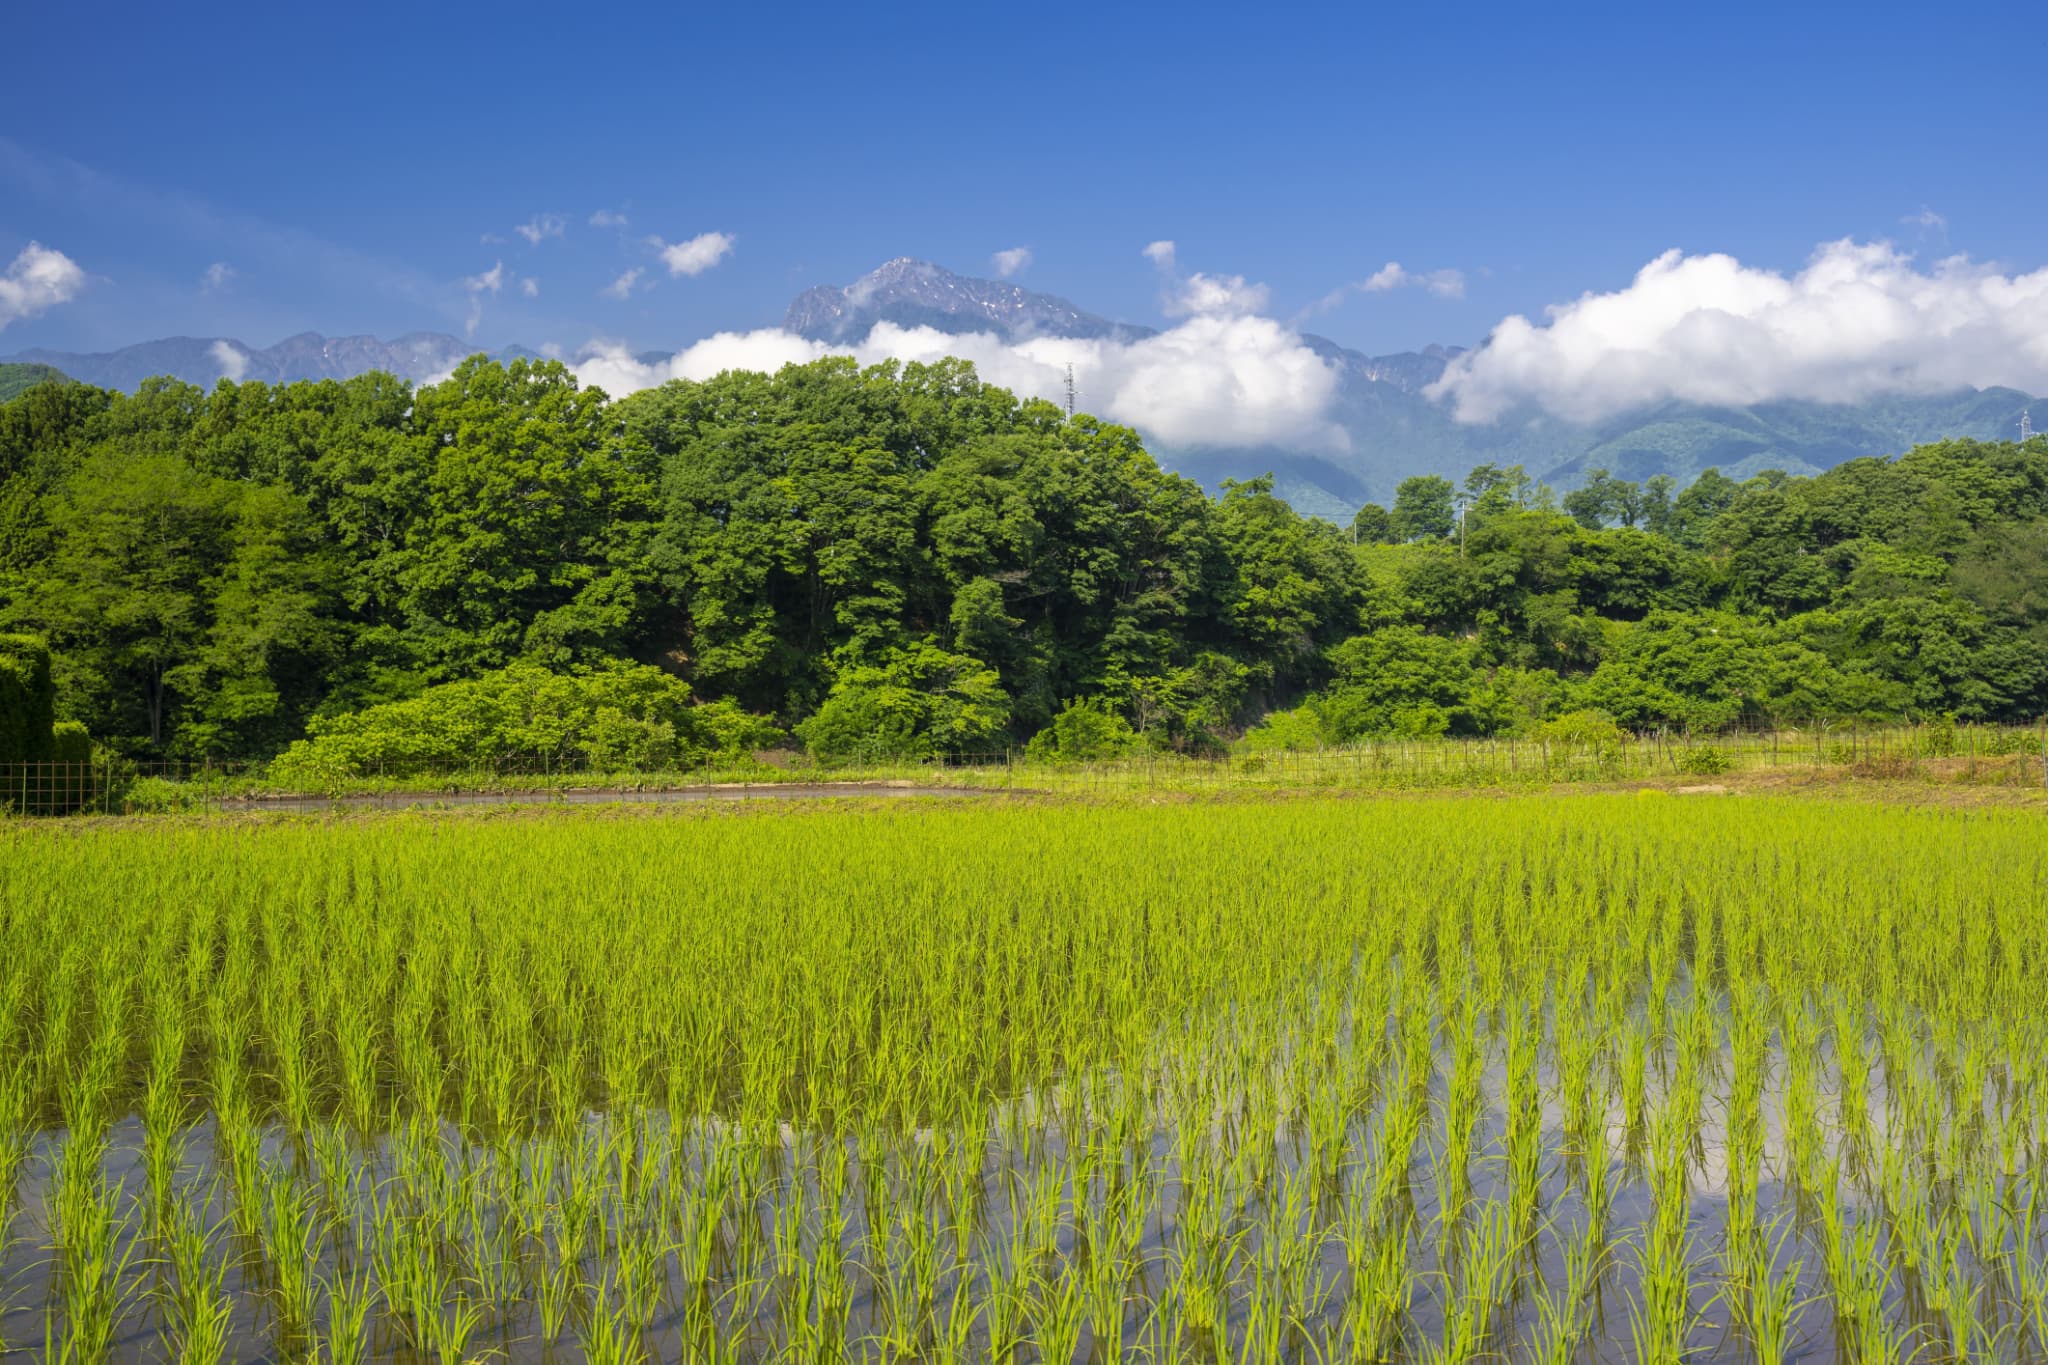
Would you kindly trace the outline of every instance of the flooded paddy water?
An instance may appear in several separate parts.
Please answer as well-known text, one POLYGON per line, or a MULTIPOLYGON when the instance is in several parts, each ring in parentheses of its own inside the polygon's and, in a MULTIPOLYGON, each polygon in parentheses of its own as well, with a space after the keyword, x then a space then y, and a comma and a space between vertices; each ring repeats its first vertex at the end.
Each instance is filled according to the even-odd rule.
POLYGON ((1652 808, 1620 798, 1562 810, 1532 802, 1340 803, 1160 810, 908 806, 765 821, 443 823, 183 829, 155 847, 132 832, 0 845, 27 872, 0 899, 0 1173, 6 1188, 0 1344, 24 1355, 182 1360, 937 1360, 1031 1362, 2037 1360, 2048 1337, 2040 1029, 2041 848, 2023 821, 1836 808, 1652 808))

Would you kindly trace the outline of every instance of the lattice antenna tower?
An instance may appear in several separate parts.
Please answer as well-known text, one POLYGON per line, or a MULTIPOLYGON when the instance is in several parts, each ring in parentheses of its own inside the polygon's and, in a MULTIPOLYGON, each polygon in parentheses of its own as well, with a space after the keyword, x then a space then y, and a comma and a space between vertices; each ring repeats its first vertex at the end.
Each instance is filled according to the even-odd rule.
POLYGON ((2019 439, 2022 444, 2026 443, 2033 436, 2030 419, 2030 408, 2023 408, 2019 426, 2019 439))
POLYGON ((1066 414, 1069 420, 1073 418, 1076 407, 1076 386, 1073 366, 1070 361, 1065 367, 1065 398, 1066 414))

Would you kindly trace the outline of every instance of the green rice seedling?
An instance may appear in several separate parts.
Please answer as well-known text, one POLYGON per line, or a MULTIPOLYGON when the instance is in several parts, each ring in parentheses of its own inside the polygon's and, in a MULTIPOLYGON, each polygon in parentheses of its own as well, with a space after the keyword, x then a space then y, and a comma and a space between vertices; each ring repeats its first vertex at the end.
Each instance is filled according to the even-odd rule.
POLYGON ((324 1344, 326 1360, 332 1365, 356 1365, 365 1358, 370 1348, 370 1317, 373 1300, 373 1291, 366 1274, 359 1270, 351 1274, 338 1271, 324 1282, 328 1304, 324 1344))
POLYGON ((159 1254, 167 1264, 168 1276, 158 1294, 164 1319, 178 1336, 204 1335, 217 1295, 224 1322, 227 1302, 219 1293, 226 1269, 213 1261, 212 1249, 225 1223, 207 1229, 189 1205, 181 1202, 171 1206, 165 1227, 159 1236, 159 1254))
MULTIPOLYGON (((373 1287, 379 1353, 438 1354, 451 1302, 483 1317, 463 1349, 574 1350, 594 1293, 630 1332, 655 1281, 682 1348, 731 1360, 908 1352, 1026 1359, 1047 1286, 1079 1286, 1077 1355, 1502 1356, 1536 1236, 1555 1228, 1567 1283, 1538 1292, 1530 1353, 1552 1356, 1629 1336, 1601 1305, 1608 1239, 1628 1233, 1639 1334, 1655 1350, 1697 1325, 1696 1277, 1767 1353, 1799 1277, 1767 1204, 1771 1177, 1787 1180, 1832 1299, 1881 1304, 1838 1325, 1844 1351, 2029 1353, 2042 1240, 2032 1193, 2043 1156, 2048 927, 2038 914, 2038 834, 2012 811, 1926 811, 1771 800, 1708 808, 1588 797, 1559 801, 1347 803, 941 807, 726 814, 438 816, 0 833, 0 1149, 60 1245, 89 1222, 56 1131, 72 1120, 77 1172, 118 1115, 138 1109, 146 1250, 172 1260, 183 1207, 205 1207, 284 1259, 271 1194, 288 1186, 310 1211, 306 1242, 373 1287), (1684 1216, 1725 1170, 1728 1208, 1718 1267, 1693 1258, 1684 1216), (1626 1231, 1616 1210, 1648 1178, 1650 1223, 1626 1231), (1329 1236, 1342 1244, 1342 1278, 1323 1268, 1329 1236)), ((249 1259, 220 1289, 243 1325, 298 1289, 249 1259)), ((17 1246, 0 1299, 35 1292, 17 1246)), ((178 1274, 158 1286, 168 1337, 178 1274)))
POLYGON ((626 1321, 637 1330, 644 1330, 656 1317, 666 1285, 665 1262, 668 1250, 651 1222, 636 1221, 629 1224, 619 1243, 614 1262, 617 1278, 619 1308, 626 1321))
POLYGON ((21 1175, 33 1149, 32 1111, 34 1086, 29 1060, 23 1056, 0 1061, 0 1247, 4 1247, 11 1238, 12 1222, 17 1205, 21 1175))
POLYGON ((1682 1165, 1672 1165, 1676 1158, 1666 1154, 1660 1159, 1651 1217, 1637 1249, 1638 1296, 1629 1313, 1638 1359, 1675 1360, 1683 1355, 1693 1320, 1689 1259, 1690 1242, 1686 1225, 1686 1191, 1682 1165))
POLYGON ((122 1320, 146 1292, 137 1257, 141 1245, 139 1208, 117 1213, 118 1190, 96 1174, 87 1186, 65 1196, 62 1287, 64 1334, 59 1344, 65 1358, 90 1361, 107 1360, 122 1320))
POLYGON ((1588 1331, 1587 1301, 1597 1280, 1600 1254, 1590 1240, 1582 1239, 1564 1248, 1565 1280, 1561 1288, 1537 1298, 1538 1318, 1531 1344, 1533 1357, 1541 1365, 1571 1365, 1588 1331))
POLYGON ((577 1332, 578 1343, 589 1365, 629 1365, 644 1358, 639 1346, 637 1336, 623 1314, 610 1305, 608 1287, 602 1285, 590 1310, 587 1324, 577 1332))
POLYGON ((1072 1365, 1076 1361, 1087 1320, 1085 1287, 1080 1277, 1069 1270, 1040 1280, 1033 1298, 1031 1311, 1032 1337, 1038 1359, 1048 1365, 1072 1365))
POLYGON ((450 1305, 432 1305, 419 1320, 424 1347, 442 1365, 463 1365, 472 1357, 472 1343, 485 1318, 485 1307, 468 1296, 459 1294, 450 1305))
POLYGON ((1624 1127, 1629 1149, 1635 1151, 1643 1134, 1647 1110, 1649 1051, 1652 1039, 1651 1023, 1647 1018, 1633 1018, 1625 1024, 1621 1039, 1622 1051, 1619 1063, 1619 1075, 1624 1127))
POLYGON ((262 1251, 274 1289, 274 1305, 281 1337, 290 1342, 302 1337, 313 1325, 316 1283, 313 1272, 321 1254, 319 1230, 315 1222, 312 1196, 288 1173, 265 1172, 263 1179, 265 1193, 262 1220, 262 1251))
POLYGON ((553 1260, 540 1265, 533 1300, 542 1344, 550 1344, 560 1340, 568 1325, 571 1310, 582 1293, 583 1285, 577 1264, 566 1260, 553 1260))
POLYGON ((1404 1219, 1359 1246, 1345 1245, 1352 1270, 1352 1288, 1342 1307, 1350 1342, 1350 1357, 1356 1361, 1387 1361, 1401 1348, 1401 1329, 1413 1305, 1415 1279, 1409 1270, 1409 1227, 1404 1219))
POLYGON ((173 1238, 174 1285, 166 1318, 171 1346, 180 1361, 219 1362, 228 1350, 232 1303, 224 1289, 225 1267, 207 1256, 208 1239, 189 1219, 182 1221, 173 1238))

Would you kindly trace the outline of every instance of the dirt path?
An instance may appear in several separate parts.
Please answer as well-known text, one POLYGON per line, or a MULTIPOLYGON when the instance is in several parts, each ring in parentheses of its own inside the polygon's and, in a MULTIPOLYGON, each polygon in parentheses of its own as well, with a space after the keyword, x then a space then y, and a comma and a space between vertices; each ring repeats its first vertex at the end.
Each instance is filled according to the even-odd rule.
POLYGON ((284 796, 235 799, 217 803, 220 810, 299 812, 359 809, 431 809, 523 805, 684 804, 731 801, 854 798, 1000 797, 1014 793, 998 789, 962 787, 924 787, 873 782, 869 783, 799 783, 688 787, 664 789, 588 789, 570 788, 531 791, 395 792, 340 796, 284 796))

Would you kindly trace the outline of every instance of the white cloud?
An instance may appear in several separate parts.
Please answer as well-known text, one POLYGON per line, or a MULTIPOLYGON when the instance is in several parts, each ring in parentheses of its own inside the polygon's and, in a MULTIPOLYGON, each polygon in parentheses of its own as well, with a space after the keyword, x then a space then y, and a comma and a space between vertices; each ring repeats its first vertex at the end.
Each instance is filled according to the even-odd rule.
POLYGON ((887 360, 932 361, 951 355, 972 361, 983 378, 1022 394, 1060 401, 1069 365, 1093 412, 1133 426, 1166 447, 1281 444, 1341 450, 1347 437, 1327 416, 1339 378, 1291 329, 1266 317, 1210 315, 1192 317, 1173 329, 1136 342, 1041 338, 1010 344, 990 334, 956 335, 881 323, 855 345, 832 347, 776 329, 714 335, 656 364, 639 361, 624 345, 603 342, 572 364, 581 379, 617 396, 678 378, 700 380, 730 369, 768 372, 835 353, 851 353, 865 365, 887 360))
POLYGON ((201 277, 202 289, 210 293, 227 287, 237 272, 226 262, 217 261, 209 265, 201 277))
POLYGON ((591 227, 624 229, 630 225, 627 215, 622 212, 614 212, 603 208, 592 213, 587 221, 591 227))
POLYGON ((640 267, 634 267, 625 271, 600 291, 603 296, 619 300, 623 300, 629 297, 636 284, 644 272, 640 267))
POLYGON ((1007 279, 1025 270, 1032 263, 1033 254, 1030 248, 1021 246, 995 252, 991 258, 991 266, 998 278, 1007 279))
POLYGON ((1169 316, 1233 316, 1255 314, 1264 310, 1269 300, 1269 289, 1263 284, 1249 283, 1240 275, 1213 276, 1198 272, 1175 283, 1161 304, 1169 316))
POLYGON ((208 353, 221 367, 224 377, 233 382, 240 383, 246 374, 249 363, 249 356, 230 341, 223 339, 211 343, 208 353))
POLYGON ((1158 304, 1168 317, 1235 317, 1249 313, 1265 313, 1270 293, 1263 284, 1252 284, 1239 274, 1203 274, 1198 270, 1184 279, 1180 273, 1180 253, 1170 241, 1154 241, 1145 250, 1145 259, 1158 268, 1162 281, 1158 304))
POLYGON ((495 295, 499 293, 504 281, 504 265, 499 261, 488 271, 464 279, 463 286, 469 297, 469 309, 466 321, 465 336, 472 336, 481 320, 483 311, 483 298, 485 294, 495 295))
POLYGON ((1780 398, 1853 403, 1883 392, 1938 392, 1966 386, 2007 385, 2036 393, 2048 391, 2048 268, 2012 275, 1957 254, 1924 269, 1892 245, 1844 240, 1825 244, 1793 275, 1749 266, 1723 254, 1685 256, 1673 249, 1646 265, 1625 289, 1554 305, 1541 326, 1518 314, 1503 321, 1481 347, 1454 362, 1430 394, 1450 398, 1461 421, 1488 421, 1525 402, 1572 420, 1588 420, 1668 399, 1741 406, 1780 398))
POLYGON ((534 277, 526 277, 521 280, 521 291, 528 298, 538 297, 540 290, 539 280, 534 277))
POLYGON ((516 226, 513 230, 533 247, 544 240, 552 238, 560 238, 565 235, 566 223, 560 214, 547 213, 538 215, 527 223, 516 226))
POLYGON ((1141 253, 1153 263, 1162 277, 1161 308, 1169 317, 1235 316, 1262 313, 1269 302, 1269 291, 1266 285, 1248 282, 1242 275, 1213 275, 1197 272, 1184 278, 1179 275, 1176 243, 1171 240, 1158 240, 1147 245, 1141 253))
POLYGON ((1411 272, 1397 262, 1389 262, 1365 281, 1356 286, 1363 293, 1383 292, 1406 287, 1421 287, 1437 297, 1452 299, 1463 298, 1466 281, 1462 272, 1454 269, 1441 269, 1425 272, 1411 272))
POLYGON ((1923 231, 1946 235, 1948 224, 1945 217, 1931 208, 1923 205, 1917 212, 1902 217, 1900 221, 1903 225, 1919 227, 1923 231))
POLYGON ((0 330, 14 321, 32 318, 52 307, 68 302, 84 287, 86 276, 84 270, 63 253, 31 241, 15 258, 0 279, 0 330))
POLYGON ((696 276, 713 267, 731 252, 736 242, 735 235, 721 232, 706 232, 685 241, 669 244, 656 237, 648 239, 672 276, 696 276))

